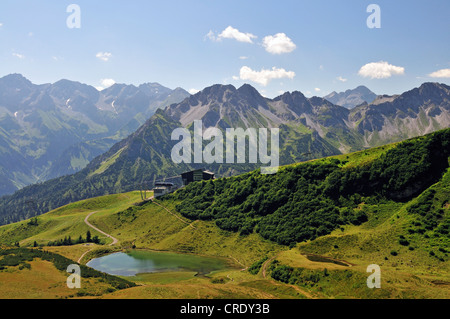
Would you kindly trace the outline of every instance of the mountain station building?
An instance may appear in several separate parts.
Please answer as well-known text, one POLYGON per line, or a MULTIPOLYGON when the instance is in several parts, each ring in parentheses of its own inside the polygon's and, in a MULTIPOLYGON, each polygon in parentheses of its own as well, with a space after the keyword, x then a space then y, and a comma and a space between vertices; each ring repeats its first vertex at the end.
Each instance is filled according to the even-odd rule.
POLYGON ((175 190, 174 184, 173 183, 163 182, 156 182, 153 190, 154 192, 154 197, 157 198, 159 197, 167 194, 170 193, 175 190))
POLYGON ((206 180, 210 180, 215 179, 215 175, 214 173, 207 170, 201 169, 197 169, 192 171, 186 172, 181 174, 181 175, 184 187, 185 186, 193 182, 201 181, 206 180))

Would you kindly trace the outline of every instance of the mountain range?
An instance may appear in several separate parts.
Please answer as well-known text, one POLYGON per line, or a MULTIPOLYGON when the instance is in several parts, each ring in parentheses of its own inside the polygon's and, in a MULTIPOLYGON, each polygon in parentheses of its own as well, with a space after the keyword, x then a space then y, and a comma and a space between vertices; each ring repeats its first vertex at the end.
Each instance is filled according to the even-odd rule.
POLYGON ((334 91, 327 95, 323 98, 334 104, 345 107, 351 109, 359 105, 366 103, 371 104, 378 96, 370 90, 364 86, 358 86, 357 88, 353 89, 346 90, 345 92, 340 92, 338 93, 334 91))
POLYGON ((106 152, 95 158, 83 169, 77 173, 56 178, 40 184, 28 186, 12 195, 0 198, 0 217, 3 224, 40 214, 65 204, 90 197, 139 189, 143 183, 151 189, 154 181, 177 175, 189 169, 203 167, 213 170, 218 177, 234 175, 258 168, 258 164, 175 164, 171 159, 171 149, 178 141, 171 141, 171 134, 176 128, 185 127, 191 129, 193 120, 202 120, 204 128, 215 127, 221 129, 241 127, 276 127, 280 129, 280 164, 284 165, 316 158, 351 152, 398 141, 432 132, 450 126, 450 86, 437 83, 425 83, 420 86, 397 96, 379 96, 370 104, 364 103, 350 110, 319 97, 306 98, 301 92, 287 92, 273 99, 264 98, 255 88, 247 84, 237 88, 231 85, 214 85, 186 98, 182 101, 157 110, 155 114, 133 133, 115 144, 106 152))
POLYGON ((91 86, 68 80, 61 80, 52 84, 35 85, 20 74, 11 74, 0 79, 0 195, 9 194, 27 185, 48 180, 55 177, 74 173, 85 167, 93 158, 108 150, 113 144, 131 134, 152 115, 157 108, 181 101, 190 94, 181 88, 172 90, 157 83, 147 83, 139 86, 120 84, 115 84, 101 91, 91 86))

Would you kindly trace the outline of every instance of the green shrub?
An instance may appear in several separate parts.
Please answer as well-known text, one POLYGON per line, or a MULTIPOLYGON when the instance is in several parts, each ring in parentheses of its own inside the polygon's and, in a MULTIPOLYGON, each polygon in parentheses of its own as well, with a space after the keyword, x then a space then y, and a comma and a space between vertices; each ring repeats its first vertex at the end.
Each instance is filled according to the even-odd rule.
POLYGON ((291 275, 294 270, 292 267, 284 265, 281 265, 277 267, 271 272, 271 277, 276 280, 279 281, 286 283, 289 283, 291 276, 291 275))
MULTIPOLYGON (((175 207, 182 215, 190 219, 213 220, 219 228, 238 233, 244 236, 255 231, 264 238, 283 245, 293 247, 295 243, 314 239, 328 234, 346 224, 360 225, 368 220, 367 213, 362 209, 356 209, 363 201, 375 205, 386 200, 407 201, 423 192, 418 201, 407 208, 408 213, 416 215, 416 226, 408 228, 408 233, 424 234, 426 230, 435 230, 443 234, 448 233, 448 226, 442 226, 443 210, 434 204, 434 190, 424 191, 438 180, 449 166, 448 159, 450 152, 448 145, 450 130, 444 130, 427 135, 422 138, 405 141, 390 149, 368 164, 344 169, 341 162, 334 160, 298 164, 284 167, 272 175, 262 175, 257 171, 233 177, 192 183, 167 197, 182 201, 175 207), (414 193, 404 191, 411 188, 412 184, 414 193)), ((406 238, 402 243, 407 246, 406 238)))
POLYGON ((260 270, 265 261, 269 259, 268 258, 266 255, 265 257, 251 265, 248 270, 251 274, 256 275, 260 270))

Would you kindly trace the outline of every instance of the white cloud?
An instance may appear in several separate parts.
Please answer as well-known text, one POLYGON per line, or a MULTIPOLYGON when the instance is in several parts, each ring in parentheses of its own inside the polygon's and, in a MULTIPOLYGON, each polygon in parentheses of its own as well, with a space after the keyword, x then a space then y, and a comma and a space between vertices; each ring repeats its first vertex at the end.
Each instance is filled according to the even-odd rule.
POLYGON ((100 82, 102 86, 102 87, 107 88, 115 84, 116 83, 115 80, 111 79, 101 79, 100 82))
POLYGON ((240 56, 239 59, 241 60, 245 60, 249 58, 246 56, 240 56))
POLYGON ((405 69, 403 67, 397 66, 392 65, 387 62, 383 61, 378 61, 380 62, 375 62, 369 63, 361 67, 358 73, 361 76, 365 77, 369 77, 373 79, 383 79, 391 77, 393 75, 400 75, 404 74, 405 69))
POLYGON ((338 79, 336 80, 342 81, 340 82, 345 82, 348 80, 346 79, 341 76, 340 76, 336 78, 338 79))
POLYGON ((199 92, 199 90, 194 88, 192 88, 188 90, 189 93, 193 95, 199 92))
POLYGON ((435 78, 450 78, 450 69, 440 69, 440 70, 430 73, 428 76, 435 78))
POLYGON ((26 57, 22 54, 16 53, 13 53, 12 55, 20 59, 24 59, 26 57))
POLYGON ((112 53, 108 52, 98 52, 96 55, 96 57, 103 61, 107 62, 111 57, 112 55, 112 53))
POLYGON ((4 26, 3 25, 3 23, 0 23, 0 27, 4 26))
MULTIPOLYGON (((295 72, 291 71, 286 71, 285 69, 273 67, 271 70, 263 69, 260 71, 255 71, 250 68, 244 65, 240 70, 240 80, 249 80, 260 84, 266 86, 271 80, 276 79, 286 78, 293 79, 295 76, 295 72)), ((235 79, 235 77, 232 78, 235 79)))
POLYGON ((296 49, 296 46, 289 37, 287 37, 285 33, 277 33, 276 35, 272 36, 270 35, 263 38, 263 46, 266 50, 268 52, 272 54, 278 54, 289 53, 296 49))
POLYGON ((319 88, 315 88, 315 90, 314 88, 315 92, 320 92, 322 90, 319 88))
POLYGON ((244 33, 230 26, 229 26, 219 34, 217 38, 215 38, 215 35, 210 33, 212 32, 210 31, 207 36, 211 39, 221 40, 225 38, 228 39, 234 39, 240 42, 250 43, 254 43, 252 39, 254 39, 258 37, 250 33, 244 33))
POLYGON ((205 38, 207 38, 211 40, 212 41, 217 41, 217 39, 215 34, 211 29, 205 36, 205 38))

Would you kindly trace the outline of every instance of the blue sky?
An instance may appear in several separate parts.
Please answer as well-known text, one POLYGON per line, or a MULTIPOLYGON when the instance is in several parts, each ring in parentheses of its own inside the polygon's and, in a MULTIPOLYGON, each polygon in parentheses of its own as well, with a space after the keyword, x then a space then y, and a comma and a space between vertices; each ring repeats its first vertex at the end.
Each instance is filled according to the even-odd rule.
POLYGON ((308 96, 323 96, 333 91, 341 91, 364 84, 379 95, 401 93, 428 81, 450 84, 450 0, 411 1, 350 0, 342 1, 291 1, 215 0, 145 1, 101 0, 41 1, 1 0, 0 8, 0 77, 12 73, 21 73, 36 84, 51 83, 63 78, 103 87, 116 83, 139 84, 147 82, 157 82, 170 88, 181 87, 192 92, 217 83, 239 85, 250 83, 266 96, 274 97, 285 91, 299 90, 308 96), (381 28, 368 28, 366 21, 371 14, 365 11, 369 4, 377 4, 381 10, 381 28), (70 4, 77 4, 80 9, 80 28, 68 28, 66 21, 71 14, 65 11, 70 4))

